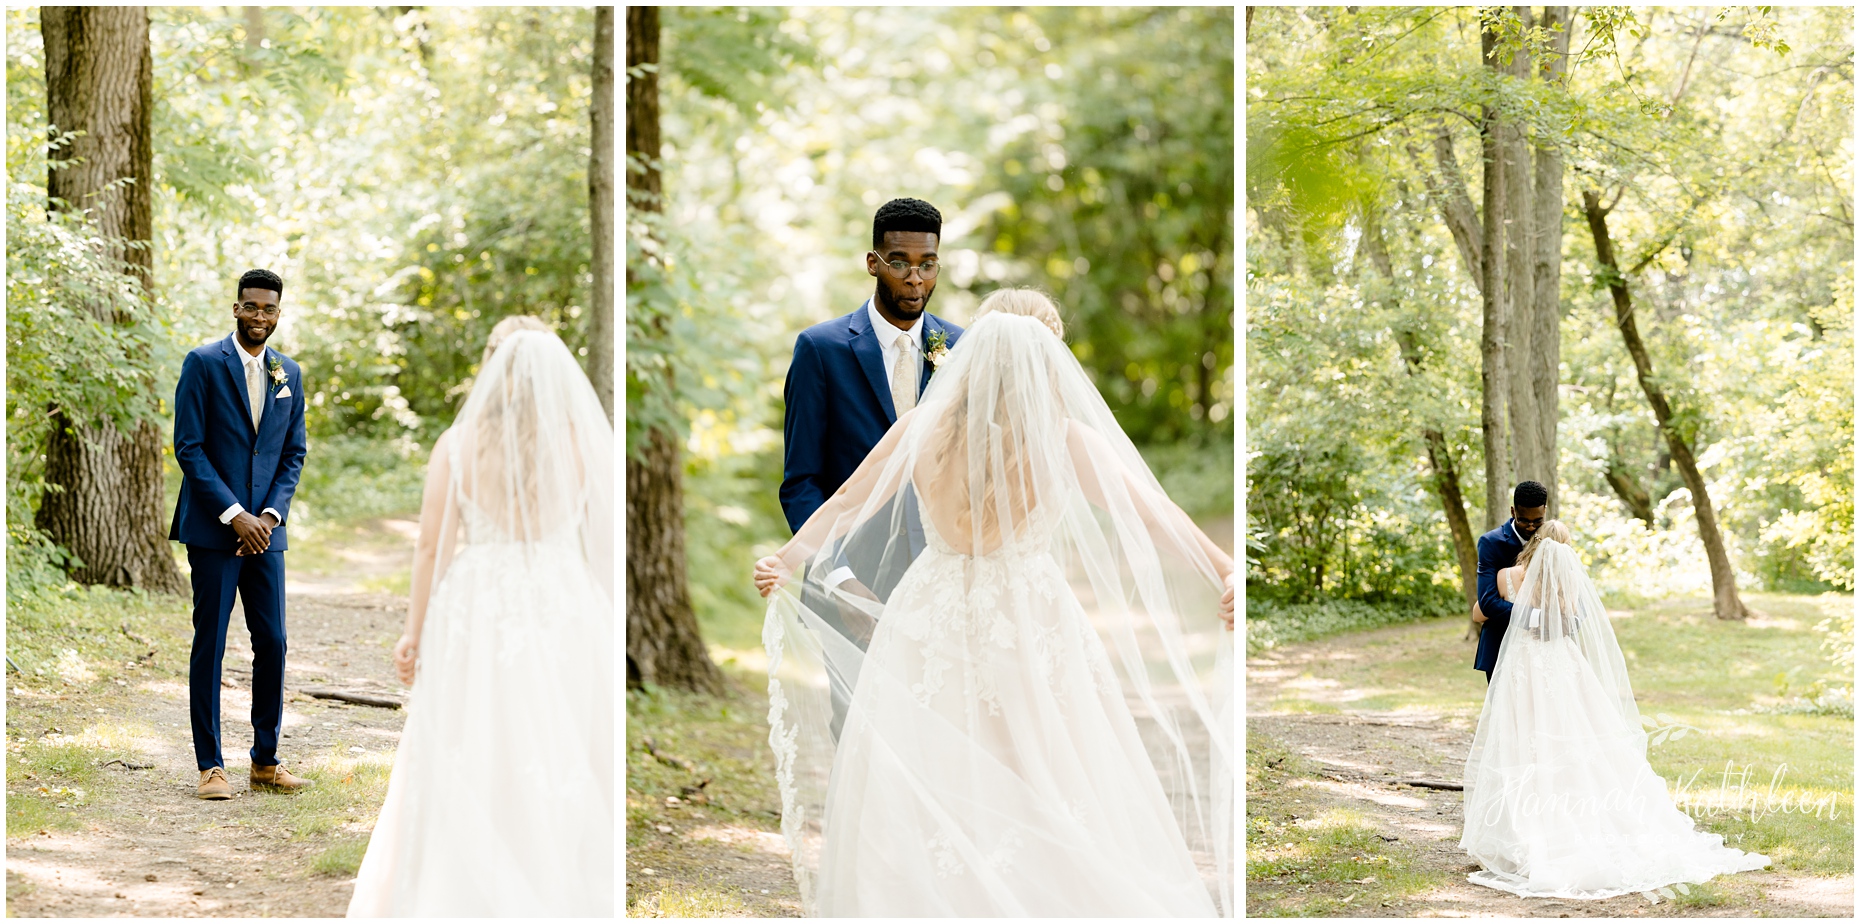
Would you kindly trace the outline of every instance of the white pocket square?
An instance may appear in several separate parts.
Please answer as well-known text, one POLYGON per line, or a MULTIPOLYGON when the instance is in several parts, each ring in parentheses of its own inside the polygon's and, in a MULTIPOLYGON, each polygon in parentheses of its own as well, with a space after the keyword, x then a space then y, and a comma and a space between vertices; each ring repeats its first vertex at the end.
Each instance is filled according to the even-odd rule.
POLYGON ((290 397, 292 393, 288 385, 285 386, 276 393, 275 398, 280 399, 290 397))

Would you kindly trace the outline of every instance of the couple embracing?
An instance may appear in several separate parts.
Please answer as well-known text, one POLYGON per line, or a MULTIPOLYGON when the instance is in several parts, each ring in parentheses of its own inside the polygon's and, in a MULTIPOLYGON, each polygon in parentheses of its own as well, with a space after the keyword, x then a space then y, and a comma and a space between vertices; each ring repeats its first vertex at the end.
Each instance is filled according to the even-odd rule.
POLYGON ((1601 899, 1633 892, 1651 892, 1676 883, 1701 883, 1721 874, 1764 868, 1769 858, 1726 846, 1721 836, 1696 830, 1692 819, 1676 807, 1646 757, 1648 740, 1608 614, 1574 546, 1572 530, 1548 516, 1547 489, 1533 480, 1516 485, 1510 519, 1478 541, 1478 600, 1473 617, 1482 627, 1474 666, 1488 675, 1487 691, 1464 774, 1464 829, 1460 845, 1482 868, 1468 876, 1472 882, 1526 897, 1601 899))
POLYGON ((1232 560, 1163 491, 1066 344, 1058 305, 1033 289, 1001 289, 986 296, 966 331, 927 312, 936 285, 941 216, 929 203, 900 198, 878 209, 864 268, 875 280, 874 296, 852 313, 801 333, 787 379, 783 505, 795 538, 755 565, 755 585, 770 601, 763 634, 769 657, 771 742, 783 804, 782 822, 806 912, 824 916, 1208 916, 1233 913, 1232 560))
MULTIPOLYGON (((448 429, 435 440, 427 470, 405 631, 392 653, 398 675, 413 689, 385 800, 356 880, 349 916, 611 916, 613 909, 613 429, 588 380, 564 343, 538 318, 517 315, 495 326, 468 396, 448 429)), ((218 801, 233 797, 221 750, 220 669, 234 601, 241 603, 253 648, 251 790, 290 794, 312 782, 284 768, 279 756, 287 643, 284 553, 291 503, 308 454, 302 369, 268 344, 282 316, 283 280, 267 270, 252 270, 237 280, 233 334, 187 354, 176 390, 174 448, 183 479, 170 538, 185 543, 192 580, 194 638, 189 669, 190 709, 199 798, 218 801)))

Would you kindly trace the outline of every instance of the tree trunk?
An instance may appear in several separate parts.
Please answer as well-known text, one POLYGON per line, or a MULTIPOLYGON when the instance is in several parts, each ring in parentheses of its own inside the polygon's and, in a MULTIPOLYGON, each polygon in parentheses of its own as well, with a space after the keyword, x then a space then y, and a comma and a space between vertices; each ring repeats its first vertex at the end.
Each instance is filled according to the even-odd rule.
MULTIPOLYGON (((1483 106, 1481 128, 1483 171, 1483 230, 1480 259, 1482 280, 1481 383, 1482 397, 1481 420, 1485 471, 1486 529, 1496 528, 1507 514, 1508 463, 1510 458, 1506 422, 1508 382, 1505 365, 1505 260, 1504 219, 1507 214, 1500 117, 1495 105, 1483 106)), ((1481 30, 1482 61, 1497 79, 1500 67, 1492 54, 1497 36, 1489 27, 1481 30)))
MULTIPOLYGON (((43 7, 41 14, 49 118, 55 131, 82 133, 61 157, 74 161, 70 166, 48 171, 48 194, 67 208, 88 211, 103 237, 142 245, 122 248, 117 254, 140 280, 145 300, 152 295, 152 61, 147 10, 139 7, 43 7)), ((74 581, 179 593, 187 589, 167 543, 161 431, 153 421, 141 421, 127 434, 110 424, 78 426, 57 413, 46 446, 45 489, 34 523, 83 563, 71 573, 74 581)), ((126 324, 133 319, 97 305, 91 311, 101 323, 126 324)))
POLYGON ((1583 190, 1584 211, 1592 236, 1598 261, 1608 282, 1615 307, 1615 319, 1636 369, 1638 380, 1654 413, 1657 424, 1693 500, 1700 535, 1707 552, 1714 590, 1714 614, 1720 619, 1744 619, 1749 615, 1737 592, 1734 570, 1729 560, 1706 487, 1689 444, 1673 420, 1673 412, 1655 376, 1649 356, 1639 334, 1625 275, 1617 261, 1598 192, 1583 190))
POLYGON ((595 35, 591 111, 591 152, 589 174, 593 286, 587 334, 587 361, 589 378, 611 422, 614 418, 614 173, 612 153, 614 134, 614 8, 609 6, 595 8, 595 35))
MULTIPOLYGON (((1533 195, 1534 264, 1531 307, 1532 349, 1528 358, 1530 386, 1536 397, 1535 444, 1541 455, 1539 479, 1548 489, 1549 516, 1556 517, 1559 511, 1557 430, 1560 413, 1560 276, 1563 241, 1564 203, 1564 162, 1561 149, 1554 139, 1539 137, 1535 146, 1535 184, 1533 195)), ((1536 76, 1547 84, 1562 85, 1573 26, 1569 7, 1545 7, 1539 24, 1554 37, 1551 49, 1537 63, 1536 76)))
MULTIPOLYGON (((645 435, 644 445, 627 459, 627 685, 655 684, 717 694, 723 690, 722 675, 709 658, 698 628, 688 589, 680 450, 676 434, 656 428, 645 435)), ((628 7, 627 12, 627 143, 629 208, 661 212, 659 105, 656 68, 659 48, 659 10, 653 7, 628 7)))
MULTIPOLYGON (((1506 116, 1499 118, 1500 151, 1504 159, 1502 175, 1506 198, 1501 220, 1505 231, 1504 347, 1507 388, 1507 413, 1511 450, 1511 481, 1544 480, 1542 452, 1538 445, 1536 424, 1541 414, 1531 380, 1536 326, 1533 322, 1534 290, 1532 175, 1529 144, 1519 120, 1506 116)), ((1532 71, 1529 51, 1520 47, 1502 73, 1521 81, 1529 78, 1532 71)), ((1514 8, 1526 30, 1532 26, 1531 8, 1527 6, 1514 8)))

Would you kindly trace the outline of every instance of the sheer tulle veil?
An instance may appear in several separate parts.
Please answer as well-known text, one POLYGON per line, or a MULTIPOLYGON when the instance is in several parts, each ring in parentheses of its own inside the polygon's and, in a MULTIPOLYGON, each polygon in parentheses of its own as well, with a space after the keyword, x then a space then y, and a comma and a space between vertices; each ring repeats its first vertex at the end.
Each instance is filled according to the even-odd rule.
POLYGON ((519 542, 562 541, 575 545, 612 600, 614 593, 614 532, 613 429, 590 383, 566 345, 552 332, 521 328, 508 335, 484 363, 450 432, 447 463, 453 467, 454 502, 447 504, 433 585, 443 578, 459 541, 469 538, 519 542), (474 535, 461 530, 464 517, 475 516, 485 530, 474 535))
MULTIPOLYGON (((1235 910, 1233 854, 1233 638, 1216 615, 1223 579, 1193 522, 1169 499, 1077 360, 1059 337, 1033 317, 997 312, 980 316, 941 362, 916 408, 899 419, 848 482, 804 525, 793 543, 794 578, 770 597, 763 638, 770 660, 771 738, 783 804, 782 825, 808 914, 815 912, 813 886, 820 871, 823 821, 846 704, 858 689, 884 684, 928 698, 925 676, 881 677, 866 652, 903 572, 930 542, 968 559, 962 577, 939 589, 978 614, 1011 608, 993 601, 1029 592, 1013 578, 1017 556, 1049 553, 1064 574, 1106 656, 1105 683, 1127 703, 1177 826, 1216 908, 1231 916, 1235 910)), ((951 790, 918 795, 932 804, 963 806, 963 786, 1024 786, 1028 801, 1054 798, 1027 767, 1001 767, 1004 739, 1029 746, 1046 729, 1013 727, 991 718, 987 672, 975 663, 936 665, 941 684, 975 684, 976 708, 965 724, 931 721, 910 730, 909 743, 940 763, 978 768, 966 781, 928 780, 951 790)), ((1010 645, 999 624, 960 628, 1010 645)))

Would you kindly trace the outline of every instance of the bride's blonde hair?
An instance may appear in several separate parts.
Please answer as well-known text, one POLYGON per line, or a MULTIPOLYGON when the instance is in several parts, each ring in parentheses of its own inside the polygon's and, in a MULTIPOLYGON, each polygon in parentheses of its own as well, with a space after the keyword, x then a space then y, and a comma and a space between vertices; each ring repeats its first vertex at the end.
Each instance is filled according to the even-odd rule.
POLYGON ((1571 544, 1572 534, 1568 527, 1559 520, 1551 519, 1544 523, 1520 552, 1515 564, 1519 567, 1528 570, 1528 565, 1542 543, 1547 539, 1566 544, 1571 544))
POLYGON ((1028 316, 1037 319, 1063 341, 1064 337, 1064 324, 1057 306, 1049 296, 1037 289, 1022 287, 1012 287, 994 290, 982 300, 975 313, 976 320, 991 312, 1028 316))
POLYGON ((512 334, 520 330, 532 330, 548 332, 552 329, 542 319, 532 315, 512 315, 504 318, 495 325, 488 336, 481 359, 481 366, 487 364, 499 345, 512 334))

